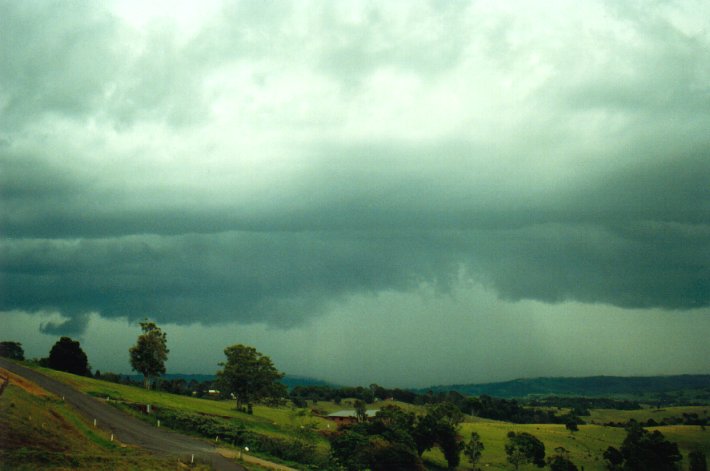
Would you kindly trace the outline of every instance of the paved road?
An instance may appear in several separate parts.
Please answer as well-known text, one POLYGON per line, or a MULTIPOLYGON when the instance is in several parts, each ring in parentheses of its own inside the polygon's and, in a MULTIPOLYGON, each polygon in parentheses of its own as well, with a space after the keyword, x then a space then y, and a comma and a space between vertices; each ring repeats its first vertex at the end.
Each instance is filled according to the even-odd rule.
POLYGON ((154 427, 126 414, 115 408, 74 389, 68 385, 48 377, 38 372, 2 358, 0 358, 0 366, 37 384, 41 387, 59 396, 63 396, 66 402, 83 414, 90 421, 97 420, 98 427, 114 435, 117 440, 126 444, 138 446, 157 454, 183 457, 194 454, 197 461, 210 463, 216 471, 247 471, 243 466, 218 454, 215 448, 207 443, 195 438, 161 428, 154 427))

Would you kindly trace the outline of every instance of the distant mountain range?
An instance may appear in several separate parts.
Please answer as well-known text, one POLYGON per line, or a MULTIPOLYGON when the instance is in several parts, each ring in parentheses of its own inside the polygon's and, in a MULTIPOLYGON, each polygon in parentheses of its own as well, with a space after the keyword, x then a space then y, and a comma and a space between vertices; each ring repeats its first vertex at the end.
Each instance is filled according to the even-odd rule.
POLYGON ((537 395, 566 395, 595 397, 608 396, 634 396, 655 395, 684 390, 698 390, 705 391, 710 399, 710 375, 676 375, 668 376, 628 377, 606 376, 580 377, 546 377, 514 380, 494 383, 441 385, 428 388, 417 389, 416 392, 424 393, 428 391, 439 392, 455 391, 465 395, 472 395, 477 396, 484 394, 501 398, 521 398, 537 395))

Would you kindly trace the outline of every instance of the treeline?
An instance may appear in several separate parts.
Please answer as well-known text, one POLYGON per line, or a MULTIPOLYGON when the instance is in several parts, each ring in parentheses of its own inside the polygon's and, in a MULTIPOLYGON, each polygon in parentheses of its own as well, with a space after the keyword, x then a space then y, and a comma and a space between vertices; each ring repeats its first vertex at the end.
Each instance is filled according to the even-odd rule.
MULTIPOLYGON (((692 425, 704 427, 710 424, 710 418, 706 417, 701 417, 696 413, 684 413, 680 416, 665 417, 658 421, 652 418, 651 418, 644 422, 638 422, 645 427, 651 427, 677 425, 692 425)), ((627 428, 638 421, 631 419, 629 421, 623 422, 613 422, 613 421, 604 423, 601 425, 612 427, 627 428)))
POLYGON ((550 396, 548 397, 534 399, 526 401, 526 404, 535 407, 550 407, 567 408, 572 410, 577 415, 585 416, 590 415, 590 409, 638 410, 642 408, 638 401, 620 400, 606 398, 570 397, 550 396))
POLYGON ((392 399, 401 402, 418 405, 452 404, 463 413, 480 417, 522 424, 535 423, 584 424, 584 422, 575 411, 559 415, 553 410, 530 407, 514 399, 500 399, 485 395, 478 397, 467 397, 455 391, 441 392, 436 393, 429 391, 424 394, 398 389, 389 389, 373 384, 369 388, 361 387, 299 386, 292 389, 288 398, 298 407, 306 407, 309 400, 315 405, 319 401, 331 401, 338 403, 345 398, 350 398, 368 403, 378 400, 392 399))
MULTIPOLYGON (((214 391, 216 387, 216 380, 210 380, 200 381, 193 379, 187 380, 183 378, 164 378, 156 381, 156 390, 162 391, 174 394, 204 398, 211 398, 222 399, 223 394, 210 394, 210 391, 214 391)), ((143 381, 137 381, 129 375, 125 375, 108 372, 103 373, 98 369, 93 377, 100 380, 121 384, 136 386, 141 386, 143 381)))
POLYGON ((485 395, 482 395, 477 398, 473 397, 465 399, 462 411, 468 414, 490 419, 505 421, 521 424, 540 423, 575 424, 584 424, 585 422, 572 412, 558 415, 552 410, 526 406, 513 399, 500 399, 485 395))
POLYGON ((402 402, 413 404, 418 403, 418 395, 410 391, 398 389, 389 389, 383 388, 377 385, 373 385, 368 388, 359 386, 357 387, 337 387, 321 385, 308 385, 306 386, 297 386, 292 389, 289 394, 289 398, 297 407, 305 407, 308 400, 316 403, 319 401, 330 401, 339 404, 342 399, 349 398, 360 400, 368 404, 378 400, 393 399, 402 402))

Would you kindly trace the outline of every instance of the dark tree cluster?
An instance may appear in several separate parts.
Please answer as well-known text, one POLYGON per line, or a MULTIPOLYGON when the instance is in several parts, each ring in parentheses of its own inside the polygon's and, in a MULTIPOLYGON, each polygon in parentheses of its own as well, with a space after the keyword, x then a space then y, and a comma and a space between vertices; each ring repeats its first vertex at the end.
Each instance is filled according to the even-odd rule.
MULTIPOLYGON (((173 378, 171 379, 163 379, 158 382, 157 387, 159 390, 173 394, 198 397, 201 398, 205 397, 210 398, 208 391, 217 389, 216 381, 198 381, 194 379, 188 380, 181 378, 173 378)), ((228 394, 219 394, 221 395, 215 399, 224 399, 229 397, 228 394)))
MULTIPOLYGON (((684 413, 680 416, 664 417, 658 421, 650 417, 647 421, 640 423, 644 426, 649 427, 677 425, 686 425, 707 426, 710 422, 710 418, 706 416, 702 417, 696 413, 684 413)), ((631 419, 630 421, 622 422, 613 422, 613 421, 602 424, 610 427, 627 428, 636 420, 631 419)))
POLYGON ((426 415, 417 417, 414 413, 404 411, 396 406, 387 406, 380 410, 374 418, 342 429, 331 437, 331 456, 338 465, 349 471, 368 469, 375 471, 420 470, 425 469, 420 456, 426 451, 436 446, 442 450, 450 468, 458 466, 464 445, 455 430, 463 417, 459 409, 450 404, 440 404, 430 408, 426 415))
POLYGON ((330 401, 338 403, 345 398, 351 398, 363 401, 368 404, 378 400, 393 399, 401 402, 413 404, 417 402, 418 395, 414 392, 400 389, 399 388, 389 389, 374 384, 369 387, 339 387, 319 385, 303 386, 296 386, 289 392, 289 397, 296 405, 305 406, 306 401, 318 402, 319 401, 330 401))
POLYGON ((22 347, 21 343, 13 341, 2 341, 0 344, 0 357, 3 357, 15 360, 24 361, 24 351, 22 347))
POLYGON ((537 423, 569 424, 573 423, 579 425, 585 424, 583 420, 573 413, 558 415, 553 411, 527 407, 515 400, 500 399, 491 397, 486 395, 482 395, 478 398, 467 398, 462 409, 466 413, 489 419, 505 421, 522 424, 537 423))
POLYGON ((547 459, 547 463, 551 471, 578 471, 577 466, 570 460, 569 455, 569 451, 563 447, 555 447, 555 454, 547 459))
POLYGON ((679 464, 682 459, 677 444, 666 440, 662 433, 658 431, 648 432, 637 422, 631 421, 627 429, 627 435, 620 448, 609 447, 603 454, 609 470, 630 471, 675 471, 679 469, 679 464))
POLYGON ((46 360, 46 365, 50 368, 78 375, 87 376, 91 376, 90 368, 86 354, 82 349, 79 342, 67 337, 61 337, 53 346, 50 351, 49 356, 46 360))
POLYGON ((541 468, 545 466, 545 446, 541 441, 529 433, 523 432, 517 433, 512 431, 507 434, 507 440, 505 446, 505 450, 508 462, 517 470, 520 465, 529 463, 541 468))

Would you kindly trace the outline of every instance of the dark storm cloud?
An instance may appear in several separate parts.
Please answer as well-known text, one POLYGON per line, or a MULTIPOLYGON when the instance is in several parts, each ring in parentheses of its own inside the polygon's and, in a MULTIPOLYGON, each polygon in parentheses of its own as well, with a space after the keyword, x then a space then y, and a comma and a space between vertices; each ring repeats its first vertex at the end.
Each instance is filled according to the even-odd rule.
POLYGON ((72 336, 83 334, 87 327, 89 320, 89 313, 79 313, 70 316, 67 320, 61 322, 53 321, 49 321, 40 325, 40 332, 44 334, 59 336, 67 335, 72 336))
POLYGON ((261 321, 279 325, 295 325, 320 312, 325 303, 350 293, 386 289, 405 290, 455 274, 456 266, 452 255, 439 254, 429 255, 437 244, 431 234, 301 233, 225 233, 214 235, 198 235, 167 237, 139 236, 117 239, 70 241, 24 240, 7 242, 2 245, 5 293, 0 309, 50 310, 55 309, 72 316, 96 310, 107 316, 125 316, 137 320, 147 315, 160 320, 182 323, 201 321, 207 323, 234 320, 249 322, 261 321))
POLYGON ((67 320, 43 325, 45 333, 82 331, 90 314, 181 323, 262 322, 286 327, 303 323, 350 296, 390 291, 409 292, 426 283, 446 292, 461 276, 476 279, 507 300, 602 303, 628 308, 691 309, 710 305, 710 141, 708 134, 710 56, 707 38, 687 14, 679 26, 657 9, 647 15, 592 2, 560 13, 540 6, 509 10, 479 4, 395 6, 328 4, 304 12, 297 4, 231 3, 193 30, 159 20, 138 27, 91 3, 0 3, 0 107, 1 283, 0 310, 59 311, 67 320))
MULTIPOLYGON (((6 185, 5 204, 13 205, 3 224, 6 233, 21 238, 5 239, 1 254, 5 292, 0 310, 57 310, 71 317, 66 325, 45 325, 46 333, 80 329, 87 312, 138 319, 147 316, 168 322, 265 322, 279 326, 297 325, 321 313, 331 303, 357 293, 414 289, 421 283, 434 283, 445 291, 462 271, 495 289, 504 299, 533 299, 552 303, 572 300, 634 308, 691 309, 710 305, 710 230, 708 210, 710 171, 707 159, 694 156, 626 169, 574 188, 524 201, 514 197, 504 186, 494 202, 478 203, 478 188, 466 186, 467 179, 449 177, 427 170, 428 178, 420 178, 395 165, 391 172, 361 165, 357 167, 318 165, 306 179, 315 192, 296 208, 276 205, 250 210, 223 207, 201 212, 189 207, 179 212, 160 199, 138 209, 90 190, 92 186, 76 174, 60 179, 50 165, 7 165, 13 180, 27 182, 28 186, 6 185), (36 239, 51 234, 69 239, 36 239), (16 225, 11 215, 25 215, 16 225)), ((431 148, 413 160, 424 162, 431 148)), ((445 172, 464 172, 463 168, 448 167, 445 172)), ((370 156, 387 154, 370 147, 370 156)), ((279 195, 284 201, 300 195, 279 195)))

